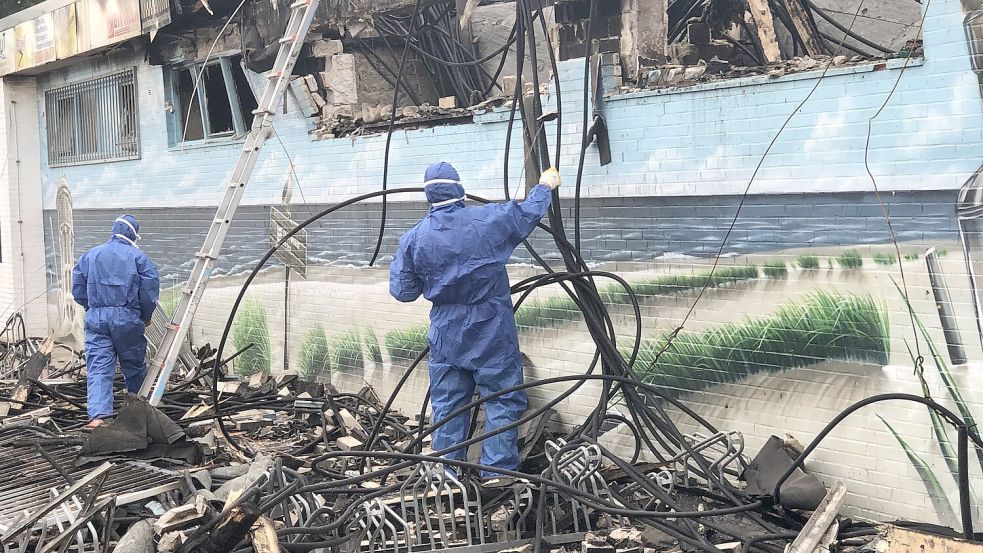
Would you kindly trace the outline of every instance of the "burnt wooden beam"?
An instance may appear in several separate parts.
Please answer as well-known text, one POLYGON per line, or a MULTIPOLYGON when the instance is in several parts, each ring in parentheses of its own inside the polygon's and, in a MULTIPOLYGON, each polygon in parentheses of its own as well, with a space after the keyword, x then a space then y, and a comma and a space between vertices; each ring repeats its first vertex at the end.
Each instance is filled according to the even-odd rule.
POLYGON ((759 47, 765 58, 765 63, 771 63, 781 61, 782 57, 775 29, 774 17, 772 13, 767 0, 747 0, 748 7, 752 18, 749 24, 752 30, 752 38, 759 47))
POLYGON ((785 0, 785 5, 796 31, 801 39, 805 48, 807 55, 812 56, 824 55, 826 51, 823 40, 810 11, 804 0, 785 0))

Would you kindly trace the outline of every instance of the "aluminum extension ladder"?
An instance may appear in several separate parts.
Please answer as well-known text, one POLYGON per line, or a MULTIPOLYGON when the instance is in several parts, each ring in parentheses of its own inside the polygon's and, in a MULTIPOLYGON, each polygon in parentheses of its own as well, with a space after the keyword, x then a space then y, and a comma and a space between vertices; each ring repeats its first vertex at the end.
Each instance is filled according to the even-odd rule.
POLYGON ((318 6, 319 0, 298 0, 290 5, 291 12, 284 35, 279 41, 280 46, 263 95, 258 104, 250 130, 247 136, 201 250, 195 254, 196 260, 187 284, 182 290, 181 300, 171 319, 157 353, 148 366, 148 370, 139 394, 154 406, 160 401, 181 350, 182 345, 216 262, 245 188, 263 145, 273 132, 272 124, 275 112, 292 77, 292 72, 318 6))

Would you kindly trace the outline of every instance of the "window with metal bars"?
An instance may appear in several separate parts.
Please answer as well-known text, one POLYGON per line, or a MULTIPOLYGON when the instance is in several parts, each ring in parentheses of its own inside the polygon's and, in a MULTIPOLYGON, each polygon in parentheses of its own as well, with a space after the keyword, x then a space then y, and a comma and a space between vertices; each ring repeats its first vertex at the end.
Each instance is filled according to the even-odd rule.
POLYGON ((172 67, 166 73, 172 110, 169 127, 172 144, 187 142, 241 137, 250 129, 254 111, 258 105, 243 69, 240 55, 219 56, 205 64, 197 63, 172 67))
POLYGON ((140 158, 137 113, 135 69, 129 70, 47 91, 45 95, 48 161, 51 167, 97 162, 140 158))

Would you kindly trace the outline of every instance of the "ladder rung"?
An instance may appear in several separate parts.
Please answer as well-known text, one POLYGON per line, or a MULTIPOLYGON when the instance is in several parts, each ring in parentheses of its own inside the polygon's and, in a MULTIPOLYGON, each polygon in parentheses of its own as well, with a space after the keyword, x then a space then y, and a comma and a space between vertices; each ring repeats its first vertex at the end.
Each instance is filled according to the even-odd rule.
POLYGON ((287 44, 292 43, 296 41, 297 37, 296 35, 292 35, 288 36, 285 36, 279 39, 277 43, 283 44, 287 44))
POLYGON ((268 109, 259 108, 252 111, 253 116, 254 115, 264 115, 262 114, 270 115, 274 115, 274 112, 268 109))
POLYGON ((282 72, 278 71, 274 71, 267 75, 267 79, 274 80, 279 78, 282 76, 282 72))
POLYGON ((195 254, 195 257, 202 259, 209 259, 213 260, 217 258, 216 257, 209 253, 200 251, 195 254))
POLYGON ((295 10, 306 7, 310 4, 309 0, 299 0, 290 5, 290 10, 295 10))

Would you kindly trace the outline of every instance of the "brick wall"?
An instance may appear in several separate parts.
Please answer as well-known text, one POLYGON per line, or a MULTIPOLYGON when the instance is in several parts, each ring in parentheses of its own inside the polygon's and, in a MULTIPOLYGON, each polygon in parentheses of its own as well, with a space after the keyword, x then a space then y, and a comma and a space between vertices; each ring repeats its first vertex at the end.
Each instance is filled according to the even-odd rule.
MULTIPOLYGON (((948 368, 973 412, 983 418, 983 355, 955 210, 958 190, 980 166, 983 114, 979 82, 972 70, 960 4, 955 0, 933 0, 924 26, 925 58, 909 62, 892 100, 873 124, 868 160, 902 246, 898 260, 864 163, 867 125, 901 75, 903 61, 831 70, 777 141, 755 179, 723 252, 720 269, 734 278, 709 290, 685 326, 690 346, 676 358, 686 369, 670 379, 671 367, 639 365, 646 375, 722 428, 742 431, 751 456, 769 435, 791 433, 804 442, 851 402, 882 392, 922 393, 907 352, 917 344, 902 296, 895 288, 903 270, 910 300, 928 335, 917 334, 918 349, 927 354, 931 339, 945 360, 946 350, 924 259, 926 248, 937 248, 968 363, 948 368), (742 332, 763 337, 755 348, 732 341, 742 332), (820 347, 801 343, 808 333, 825 340, 820 347), (762 352, 780 356, 779 364, 756 358, 762 352), (833 324, 850 316, 851 326, 833 324)), ((762 76, 679 89, 610 94, 605 101, 614 162, 600 167, 593 145, 587 152, 582 193, 583 254, 598 268, 620 272, 642 292, 643 339, 649 349, 680 322, 696 297, 692 282, 708 271, 764 150, 784 121, 816 84, 820 72, 774 77, 762 76)), ((138 67, 141 160, 41 169, 44 186, 44 234, 49 257, 49 288, 58 289, 56 191, 64 178, 74 205, 75 255, 105 238, 112 218, 126 210, 143 220, 144 249, 160 263, 167 287, 184 279, 241 144, 168 146, 161 69, 143 64, 141 52, 118 52, 41 77, 41 91, 131 66, 138 67)), ((279 204, 289 156, 299 181, 293 191, 292 217, 300 221, 329 204, 380 188, 385 137, 381 135, 314 141, 293 97, 288 95, 288 113, 277 120, 277 136, 265 147, 230 235, 219 277, 211 281, 192 333, 196 342, 217 340, 242 280, 266 246, 270 206, 279 204)), ((378 267, 365 267, 378 225, 379 201, 369 201, 314 224, 309 230, 310 265, 306 280, 291 277, 286 342, 295 368, 305 336, 320 326, 331 341, 351 330, 372 329, 383 357, 355 370, 335 371, 330 378, 338 387, 353 388, 368 382, 387 395, 404 366, 383 347, 387 333, 426 323, 427 303, 399 304, 387 295, 387 254, 378 267)), ((955 485, 947 471, 925 411, 906 405, 884 405, 859 413, 833 434, 808 467, 826 478, 846 480, 853 511, 880 517, 904 517, 935 521, 942 511, 879 414, 934 471, 953 502, 955 485)), ((473 123, 396 131, 391 142, 390 187, 418 186, 427 164, 444 159, 456 164, 470 193, 502 199, 506 110, 476 115, 473 123)), ((576 315, 555 300, 523 312, 522 348, 529 358, 528 379, 583 373, 594 351, 576 315)), ((560 124, 564 210, 572 233, 573 178, 581 136, 582 60, 560 64, 563 120, 560 124)), ((270 334, 272 369, 282 367, 284 336, 284 270, 280 267, 267 270, 249 289, 249 298, 263 304, 270 334)), ((390 254, 400 233, 420 217, 425 206, 413 195, 393 197, 383 253, 390 254)), ((559 422, 574 424, 591 410, 599 388, 590 383, 560 407, 559 422)), ((396 406, 407 411, 418 409, 427 383, 423 369, 413 376, 396 406)), ((520 130, 515 128, 509 157, 509 186, 523 189, 520 130)), ((633 311, 614 301, 611 310, 623 345, 632 342, 633 311)), ((953 406, 934 360, 926 364, 925 382, 934 397, 953 406)), ((510 270, 515 279, 531 274, 528 252, 518 250, 510 270)), ((564 386, 531 391, 534 406, 556 396, 564 386)), ((533 245, 549 259, 558 258, 546 236, 536 235, 533 245)), ((559 288, 537 291, 533 302, 561 294, 559 288)), ((608 438, 626 448, 623 428, 608 438)), ((983 488, 979 467, 973 467, 974 487, 983 488)), ((547 110, 557 105, 554 89, 547 110)), ((554 148, 555 125, 548 130, 554 148)))

